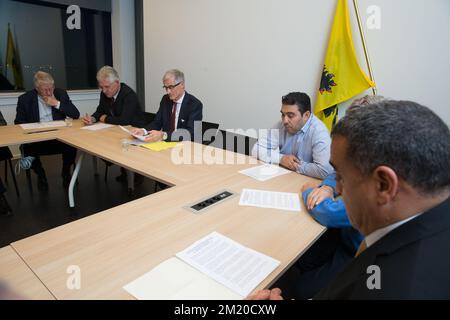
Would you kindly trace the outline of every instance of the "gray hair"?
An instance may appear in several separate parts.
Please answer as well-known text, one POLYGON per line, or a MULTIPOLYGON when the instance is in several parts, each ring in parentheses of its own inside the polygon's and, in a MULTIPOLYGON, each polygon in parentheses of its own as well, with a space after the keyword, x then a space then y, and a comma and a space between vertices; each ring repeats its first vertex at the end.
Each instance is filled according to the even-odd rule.
POLYGON ((119 75, 118 73, 113 67, 109 66, 103 66, 97 73, 97 80, 99 81, 104 79, 108 79, 110 83, 112 83, 116 81, 120 81, 119 75))
POLYGON ((166 72, 163 77, 163 81, 170 77, 172 77, 174 78, 176 83, 184 82, 185 80, 184 74, 182 71, 175 69, 173 69, 166 72))
POLYGON ((35 88, 37 88, 38 87, 40 83, 48 83, 53 85, 54 84, 54 80, 52 76, 48 73, 41 71, 39 71, 35 73, 33 79, 35 88))
POLYGON ((387 166, 394 170, 398 176, 423 194, 436 194, 450 187, 450 132, 448 127, 436 114, 426 107, 410 101, 400 101, 387 100, 369 105, 363 108, 356 108, 337 123, 332 132, 332 137, 340 136, 346 139, 348 146, 346 153, 346 158, 353 163, 363 175, 367 175, 379 166, 387 166))

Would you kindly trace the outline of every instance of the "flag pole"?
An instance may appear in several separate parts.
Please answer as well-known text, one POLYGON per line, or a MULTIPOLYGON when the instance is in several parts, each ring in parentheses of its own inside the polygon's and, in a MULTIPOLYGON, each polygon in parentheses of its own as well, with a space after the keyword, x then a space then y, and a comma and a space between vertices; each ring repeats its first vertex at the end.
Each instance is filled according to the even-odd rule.
MULTIPOLYGON (((358 23, 359 29, 360 34, 363 46, 364 53, 366 62, 368 67, 370 79, 375 83, 375 79, 374 78, 371 64, 369 56, 364 33, 362 26, 357 0, 353 0, 353 3, 358 23)), ((375 95, 377 94, 377 90, 376 86, 372 88, 373 94, 375 95)))
MULTIPOLYGON (((5 77, 7 80, 8 67, 8 63, 7 65, 8 61, 7 63, 8 53, 9 47, 7 43, 7 50, 5 58, 5 65, 4 63, 5 69, 4 67, 5 71, 5 77)), ((7 40, 7 41, 8 42, 9 33, 10 27, 10 23, 8 23, 7 40)))

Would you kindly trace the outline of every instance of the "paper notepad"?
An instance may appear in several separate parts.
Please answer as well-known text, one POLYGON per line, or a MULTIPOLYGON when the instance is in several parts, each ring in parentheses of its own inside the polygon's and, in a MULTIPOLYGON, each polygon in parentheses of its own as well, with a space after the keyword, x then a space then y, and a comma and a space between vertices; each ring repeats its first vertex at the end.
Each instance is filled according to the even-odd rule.
POLYGON ((250 206, 264 208, 268 208, 285 210, 290 211, 300 211, 300 204, 299 195, 295 193, 290 193, 276 192, 257 190, 247 189, 243 189, 240 200, 239 205, 244 206, 250 206))
POLYGON ((281 262, 244 246, 218 233, 214 232, 198 241, 174 257, 163 262, 149 272, 124 287, 124 289, 138 299, 164 299, 171 300, 175 299, 186 300, 231 300, 242 299, 250 294, 281 262))
POLYGON ((96 131, 101 130, 108 128, 113 127, 113 125, 101 123, 96 123, 98 124, 95 124, 83 127, 82 130, 96 131))
POLYGON ((176 147, 177 143, 178 142, 168 142, 163 141, 159 142, 149 143, 141 145, 143 147, 149 149, 153 151, 157 151, 157 152, 169 149, 176 147))
POLYGON ((50 121, 48 122, 30 123, 26 124, 22 124, 20 125, 22 129, 26 130, 39 129, 53 128, 58 127, 65 127, 66 125, 65 121, 50 121))
POLYGON ((126 128, 122 126, 119 126, 122 130, 130 134, 131 135, 135 138, 141 141, 145 141, 146 136, 136 135, 131 132, 131 131, 126 128))
POLYGON ((292 171, 289 171, 276 165, 269 164, 265 164, 260 166, 250 168, 245 170, 239 171, 239 173, 246 175, 255 179, 262 182, 267 181, 276 177, 284 175, 289 173, 292 171))

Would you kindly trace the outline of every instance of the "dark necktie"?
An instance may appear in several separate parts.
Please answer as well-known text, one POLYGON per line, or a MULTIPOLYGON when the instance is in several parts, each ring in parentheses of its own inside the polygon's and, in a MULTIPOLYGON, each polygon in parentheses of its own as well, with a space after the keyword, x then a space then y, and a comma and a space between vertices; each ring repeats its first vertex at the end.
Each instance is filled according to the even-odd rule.
POLYGON ((110 112, 112 116, 115 116, 114 111, 113 104, 114 106, 115 98, 113 97, 109 100, 111 101, 110 108, 110 112))
POLYGON ((173 133, 175 130, 176 122, 175 124, 176 119, 177 103, 175 102, 174 101, 173 105, 171 117, 171 124, 170 133, 173 133))

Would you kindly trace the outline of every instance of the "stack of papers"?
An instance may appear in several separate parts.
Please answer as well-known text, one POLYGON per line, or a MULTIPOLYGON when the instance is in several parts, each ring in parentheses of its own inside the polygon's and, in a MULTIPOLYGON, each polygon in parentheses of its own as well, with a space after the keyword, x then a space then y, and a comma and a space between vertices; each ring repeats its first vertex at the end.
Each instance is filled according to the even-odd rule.
POLYGON ((291 172, 279 166, 270 164, 267 164, 263 165, 244 170, 238 172, 245 175, 246 175, 255 179, 262 182, 267 181, 273 178, 287 174, 291 172))
POLYGON ((291 211, 300 211, 300 204, 299 195, 295 193, 290 193, 276 192, 257 190, 247 189, 243 189, 240 200, 239 205, 244 206, 250 206, 264 208, 268 208, 284 210, 291 211))
POLYGON ((125 290, 138 299, 149 300, 200 300, 233 300, 242 299, 249 295, 281 262, 244 246, 216 232, 214 232, 175 255, 177 256, 165 261, 152 270, 124 287, 125 290))
POLYGON ((26 124, 22 124, 20 125, 22 129, 26 130, 39 129, 53 128, 58 127, 65 127, 66 125, 65 121, 50 121, 48 122, 30 123, 26 124))

